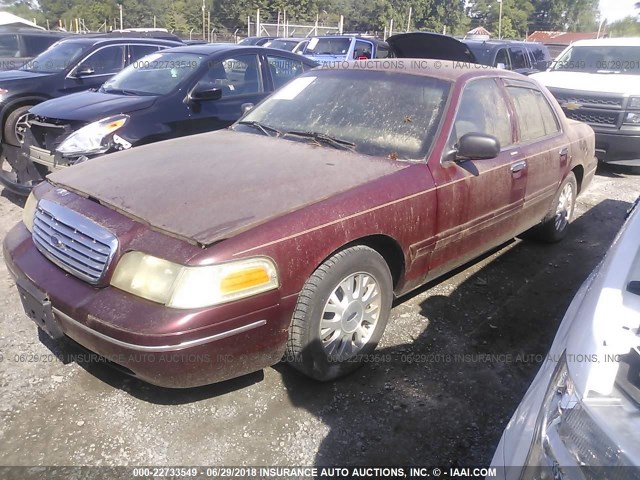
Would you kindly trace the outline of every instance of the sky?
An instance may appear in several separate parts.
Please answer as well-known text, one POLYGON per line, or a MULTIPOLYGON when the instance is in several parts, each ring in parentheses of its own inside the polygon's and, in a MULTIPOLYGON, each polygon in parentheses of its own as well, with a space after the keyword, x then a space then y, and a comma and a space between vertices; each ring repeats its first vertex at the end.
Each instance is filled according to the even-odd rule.
POLYGON ((609 23, 619 20, 630 15, 635 16, 639 12, 633 7, 638 0, 600 0, 600 6, 601 18, 606 18, 609 23))

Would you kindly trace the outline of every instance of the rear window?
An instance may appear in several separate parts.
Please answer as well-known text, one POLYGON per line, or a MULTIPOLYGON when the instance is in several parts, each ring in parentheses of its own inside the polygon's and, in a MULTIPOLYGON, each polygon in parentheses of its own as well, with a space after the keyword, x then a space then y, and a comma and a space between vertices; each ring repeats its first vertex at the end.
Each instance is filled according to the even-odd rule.
POLYGON ((23 35, 23 39, 25 46, 26 50, 25 54, 32 57, 37 55, 41 53, 58 40, 60 39, 59 37, 42 35, 23 35))
POLYGON ((13 34, 4 34, 0 36, 0 57, 19 57, 20 55, 18 44, 18 40, 17 35, 13 34))
POLYGON ((347 38, 312 38, 304 51, 305 54, 320 55, 346 55, 351 45, 351 39, 347 38))

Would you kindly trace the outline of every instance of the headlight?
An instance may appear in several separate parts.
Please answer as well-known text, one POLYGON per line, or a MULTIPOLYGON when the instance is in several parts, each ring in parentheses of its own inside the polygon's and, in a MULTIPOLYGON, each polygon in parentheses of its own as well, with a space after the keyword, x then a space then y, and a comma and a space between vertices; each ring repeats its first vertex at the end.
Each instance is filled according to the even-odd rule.
MULTIPOLYGON (((557 366, 544 398, 538 417, 532 445, 520 480, 547 480, 580 478, 588 480, 602 478, 602 470, 593 467, 612 466, 633 466, 618 446, 614 444, 590 414, 585 402, 579 397, 567 368, 566 359, 564 353, 557 366), (573 474, 580 471, 579 477, 573 474)), ((636 477, 627 477, 621 474, 619 478, 623 479, 636 477)))
POLYGON ((624 123, 627 124, 636 125, 640 125, 640 113, 632 112, 626 114, 624 123))
POLYGON ((253 258, 206 266, 184 266, 140 252, 129 252, 122 257, 117 266, 111 281, 112 286, 149 300, 163 304, 169 307, 181 309, 200 308, 219 304, 251 296, 274 289, 279 286, 276 268, 272 261, 263 257, 253 258))
POLYGON ((23 211, 23 222, 28 230, 32 233, 33 229, 34 219, 38 203, 38 199, 34 195, 33 193, 30 193, 25 203, 23 211))
POLYGON ((108 117, 85 126, 73 133, 62 142, 56 150, 66 156, 71 156, 83 154, 95 154, 107 152, 109 145, 102 142, 105 138, 125 125, 129 118, 126 114, 108 117))
POLYGON ((630 97, 627 108, 630 109, 640 109, 640 97, 630 97))

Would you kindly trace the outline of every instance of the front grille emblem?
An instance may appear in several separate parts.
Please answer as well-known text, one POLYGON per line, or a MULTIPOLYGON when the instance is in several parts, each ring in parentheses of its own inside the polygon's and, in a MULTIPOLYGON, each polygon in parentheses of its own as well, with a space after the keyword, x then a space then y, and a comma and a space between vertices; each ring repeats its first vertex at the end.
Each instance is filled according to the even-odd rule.
POLYGON ((57 236, 53 235, 50 238, 51 245, 60 250, 65 250, 65 246, 63 242, 57 236))
POLYGON ((578 109, 582 108, 583 105, 576 102, 571 102, 570 101, 563 103, 561 106, 566 109, 572 111, 578 110, 578 109))

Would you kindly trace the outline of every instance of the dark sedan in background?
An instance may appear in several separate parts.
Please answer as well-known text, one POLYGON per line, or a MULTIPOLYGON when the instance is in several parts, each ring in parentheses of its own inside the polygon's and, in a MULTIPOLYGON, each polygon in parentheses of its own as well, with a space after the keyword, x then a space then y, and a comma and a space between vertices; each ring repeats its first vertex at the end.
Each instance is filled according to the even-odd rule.
POLYGON ((209 44, 179 47, 156 53, 135 62, 103 85, 98 91, 87 91, 48 101, 33 107, 30 112, 21 155, 16 162, 12 181, 5 176, 3 183, 16 193, 25 194, 49 172, 57 168, 68 166, 106 153, 154 142, 228 127, 243 114, 242 105, 259 103, 271 92, 298 75, 317 66, 315 62, 299 55, 276 49, 228 44, 209 44))
POLYGON ((147 382, 173 387, 187 387, 219 381, 264 368, 284 358, 301 371, 318 380, 332 380, 353 370, 367 360, 383 334, 393 300, 530 228, 541 240, 558 241, 566 235, 577 195, 589 185, 596 169, 594 132, 588 125, 567 120, 548 90, 524 76, 503 70, 459 67, 443 60, 440 69, 409 68, 410 60, 390 69, 387 61, 369 61, 365 70, 353 63, 338 69, 314 69, 290 81, 227 130, 170 140, 116 153, 55 172, 34 190, 24 206, 24 219, 4 239, 4 259, 15 278, 26 313, 55 339, 67 336, 147 382))

